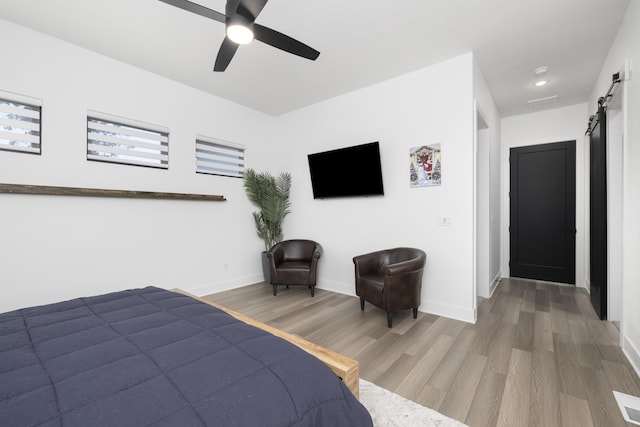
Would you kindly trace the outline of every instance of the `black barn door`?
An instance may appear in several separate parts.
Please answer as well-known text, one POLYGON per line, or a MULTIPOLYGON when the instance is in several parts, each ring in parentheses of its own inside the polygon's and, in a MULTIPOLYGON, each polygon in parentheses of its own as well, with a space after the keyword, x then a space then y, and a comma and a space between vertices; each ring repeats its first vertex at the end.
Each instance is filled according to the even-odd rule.
POLYGON ((601 319, 606 319, 607 313, 607 211, 606 148, 606 111, 600 104, 595 120, 590 124, 590 299, 595 310, 601 319))
POLYGON ((510 276, 571 284, 575 284, 575 205, 576 169, 575 140, 557 143, 511 148, 510 156, 510 276))

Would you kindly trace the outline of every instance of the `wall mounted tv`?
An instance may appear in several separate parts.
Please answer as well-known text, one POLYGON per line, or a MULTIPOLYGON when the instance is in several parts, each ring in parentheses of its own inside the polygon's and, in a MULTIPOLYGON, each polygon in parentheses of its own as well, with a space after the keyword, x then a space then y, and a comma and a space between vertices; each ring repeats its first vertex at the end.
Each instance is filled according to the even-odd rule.
POLYGON ((316 153, 308 155, 308 160, 314 199, 359 196, 384 195, 379 146, 378 141, 365 144, 316 153))

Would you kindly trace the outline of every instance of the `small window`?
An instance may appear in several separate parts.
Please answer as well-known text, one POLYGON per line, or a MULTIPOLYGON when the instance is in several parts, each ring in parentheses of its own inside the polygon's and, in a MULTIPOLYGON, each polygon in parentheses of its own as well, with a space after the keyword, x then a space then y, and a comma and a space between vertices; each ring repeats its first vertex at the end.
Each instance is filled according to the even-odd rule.
POLYGON ((41 155, 41 101, 32 98, 0 92, 0 150, 13 151, 41 155))
POLYGON ((87 159, 92 160, 167 169, 168 165, 168 142, 169 134, 168 129, 157 126, 95 112, 89 112, 87 119, 87 159))
POLYGON ((237 144, 212 138, 201 136, 196 136, 196 172, 201 173, 219 175, 233 177, 241 177, 244 170, 244 146, 237 144))

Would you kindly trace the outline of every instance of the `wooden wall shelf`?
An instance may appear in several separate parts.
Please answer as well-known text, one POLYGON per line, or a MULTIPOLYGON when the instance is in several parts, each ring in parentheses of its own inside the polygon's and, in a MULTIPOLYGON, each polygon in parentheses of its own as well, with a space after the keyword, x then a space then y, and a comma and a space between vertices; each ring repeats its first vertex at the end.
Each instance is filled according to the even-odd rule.
POLYGON ((205 201, 226 201, 225 197, 220 195, 212 195, 158 192, 122 190, 97 189, 85 188, 32 185, 10 184, 0 184, 0 193, 65 196, 103 197, 122 198, 149 199, 178 200, 205 201))

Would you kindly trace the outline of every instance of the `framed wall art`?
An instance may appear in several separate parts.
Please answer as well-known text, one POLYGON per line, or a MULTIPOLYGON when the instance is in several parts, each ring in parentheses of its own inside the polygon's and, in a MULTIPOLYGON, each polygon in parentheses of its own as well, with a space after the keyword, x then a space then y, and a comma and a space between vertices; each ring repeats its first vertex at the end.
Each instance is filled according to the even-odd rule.
POLYGON ((442 174, 441 167, 441 144, 433 144, 410 148, 410 163, 409 167, 410 187, 425 187, 441 185, 442 174))

